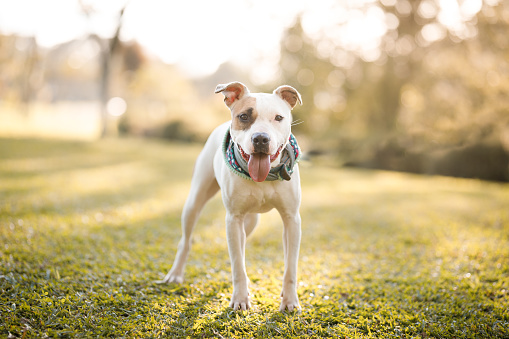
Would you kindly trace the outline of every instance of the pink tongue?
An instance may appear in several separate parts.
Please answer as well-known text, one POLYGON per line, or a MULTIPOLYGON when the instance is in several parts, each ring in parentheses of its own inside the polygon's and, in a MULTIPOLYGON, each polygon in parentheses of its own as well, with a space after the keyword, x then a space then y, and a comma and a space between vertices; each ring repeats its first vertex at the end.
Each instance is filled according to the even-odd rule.
POLYGON ((248 166, 248 170, 251 177, 254 181, 259 182, 263 182, 267 177, 269 173, 270 169, 270 155, 265 154, 261 153, 254 153, 256 154, 251 154, 249 159, 248 166))

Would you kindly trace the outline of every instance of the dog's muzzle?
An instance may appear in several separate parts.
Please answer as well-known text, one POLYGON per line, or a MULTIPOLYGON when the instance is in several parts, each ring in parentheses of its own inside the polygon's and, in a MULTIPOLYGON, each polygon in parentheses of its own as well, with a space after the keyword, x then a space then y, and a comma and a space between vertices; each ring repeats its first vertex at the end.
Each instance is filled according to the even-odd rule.
POLYGON ((252 153, 262 153, 269 154, 269 150, 270 142, 271 141, 270 136, 266 133, 260 132, 262 133, 254 133, 251 138, 252 143, 254 148, 254 152, 252 153))

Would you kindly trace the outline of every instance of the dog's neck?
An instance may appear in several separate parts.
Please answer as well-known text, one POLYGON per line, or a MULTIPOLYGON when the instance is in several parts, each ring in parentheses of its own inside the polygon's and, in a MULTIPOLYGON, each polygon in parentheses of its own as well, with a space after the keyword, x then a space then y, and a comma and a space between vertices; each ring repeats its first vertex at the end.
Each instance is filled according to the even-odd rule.
MULTIPOLYGON (((296 163, 301 159, 301 152, 296 139, 291 133, 286 145, 282 150, 279 157, 280 161, 276 166, 272 167, 265 181, 286 180, 290 180, 296 163)), ((223 152, 223 156, 228 168, 236 174, 246 179, 251 180, 248 170, 248 163, 242 156, 239 149, 232 139, 230 133, 230 129, 228 129, 223 140, 223 144, 222 148, 223 152)))

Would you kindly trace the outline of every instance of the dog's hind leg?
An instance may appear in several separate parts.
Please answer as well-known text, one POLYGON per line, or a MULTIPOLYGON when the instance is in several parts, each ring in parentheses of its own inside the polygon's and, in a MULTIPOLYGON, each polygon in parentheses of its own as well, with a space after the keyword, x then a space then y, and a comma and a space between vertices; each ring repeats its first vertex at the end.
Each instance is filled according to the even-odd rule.
POLYGON ((207 152, 206 146, 197 160, 194 171, 190 193, 185 203, 181 218, 182 232, 182 236, 178 245, 177 253, 171 269, 164 278, 156 283, 182 283, 184 279, 184 273, 185 265, 191 246, 191 237, 194 227, 203 208, 207 201, 215 195, 220 188, 214 176, 210 152, 207 152))
POLYGON ((258 223, 259 219, 259 214, 255 213, 249 213, 248 215, 247 213, 244 219, 244 226, 246 237, 248 237, 256 227, 258 223))

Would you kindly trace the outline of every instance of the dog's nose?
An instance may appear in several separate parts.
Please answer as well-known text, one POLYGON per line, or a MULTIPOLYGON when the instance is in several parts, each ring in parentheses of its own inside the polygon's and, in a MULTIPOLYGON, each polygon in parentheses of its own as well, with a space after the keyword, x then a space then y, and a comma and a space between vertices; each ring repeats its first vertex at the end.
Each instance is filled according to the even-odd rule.
POLYGON ((268 153, 269 149, 270 137, 267 133, 256 133, 252 135, 252 145, 253 143, 255 153, 268 153))
POLYGON ((268 134, 266 133, 254 133, 252 137, 252 141, 254 145, 264 145, 269 143, 270 142, 270 138, 268 134))

